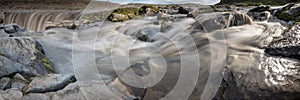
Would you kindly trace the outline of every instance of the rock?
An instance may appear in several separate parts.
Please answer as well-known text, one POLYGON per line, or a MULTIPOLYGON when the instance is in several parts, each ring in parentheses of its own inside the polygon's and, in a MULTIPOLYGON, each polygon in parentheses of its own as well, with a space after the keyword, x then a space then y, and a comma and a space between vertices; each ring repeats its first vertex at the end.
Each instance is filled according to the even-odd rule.
POLYGON ((17 81, 15 82, 13 82, 11 86, 11 88, 16 88, 20 90, 24 90, 23 89, 27 84, 25 82, 17 81))
POLYGON ((0 24, 4 23, 4 20, 2 19, 0 19, 0 24))
POLYGON ((299 54, 300 56, 300 38, 285 38, 283 39, 282 39, 275 41, 270 44, 268 48, 266 48, 266 52, 271 55, 278 56, 289 57, 293 58, 300 59, 299 54))
POLYGON ((300 56, 300 24, 298 24, 293 27, 287 32, 283 35, 284 38, 278 40, 274 40, 266 49, 266 52, 271 55, 278 56, 288 57, 293 58, 300 59, 299 54, 300 56))
POLYGON ((159 12, 159 8, 156 7, 152 5, 145 5, 141 7, 139 13, 142 14, 149 16, 153 16, 157 14, 159 12))
POLYGON ((22 100, 23 93, 19 90, 17 89, 11 89, 4 91, 0 90, 0 100, 22 100))
POLYGON ((220 29, 222 29, 234 26, 239 26, 248 24, 252 24, 253 22, 251 18, 246 14, 241 12, 235 12, 233 13, 216 13, 202 14, 197 16, 196 19, 197 19, 200 26, 196 26, 196 28, 202 27, 200 28, 203 30, 209 32, 220 29))
POLYGON ((43 99, 47 100, 50 98, 54 99, 55 100, 84 100, 88 99, 95 100, 104 100, 111 99, 118 100, 122 99, 129 100, 135 99, 131 96, 126 96, 128 95, 123 96, 118 92, 113 90, 114 86, 108 86, 104 83, 99 81, 81 81, 79 82, 71 83, 63 89, 56 92, 43 93, 30 93, 24 96, 23 99, 24 100, 30 100, 43 99))
POLYGON ((66 75, 52 74, 48 74, 48 75, 40 77, 35 77, 31 82, 26 88, 25 92, 28 93, 37 93, 54 92, 60 90, 67 86, 67 85, 76 81, 75 77, 72 75, 66 75))
POLYGON ((275 12, 275 16, 280 19, 286 21, 300 21, 300 12, 299 14, 300 10, 300 4, 297 4, 292 3, 288 4, 283 7, 279 9, 275 12))
POLYGON ((21 74, 17 73, 13 78, 14 80, 18 80, 26 82, 30 82, 28 80, 24 78, 21 74))
POLYGON ((12 79, 5 77, 4 77, 0 79, 0 90, 5 90, 10 88, 11 86, 10 87, 11 82, 10 84, 11 80, 12 79))
POLYGON ((50 22, 46 23, 46 28, 45 29, 47 30, 53 28, 61 28, 76 29, 77 27, 78 26, 74 24, 74 21, 70 20, 65 20, 63 21, 62 21, 58 24, 54 24, 50 22))
POLYGON ((269 6, 259 6, 257 7, 252 9, 247 12, 259 12, 270 11, 271 9, 271 7, 269 6))
MULTIPOLYGON (((246 100, 259 99, 264 100, 268 99, 277 100, 283 100, 281 99, 290 100, 299 99, 300 97, 299 75, 300 64, 299 61, 290 59, 282 58, 271 57, 267 57, 261 60, 257 59, 255 60, 260 64, 252 66, 245 66, 236 66, 233 64, 227 67, 224 73, 224 80, 223 84, 225 84, 225 90, 223 90, 223 94, 221 98, 228 100, 235 100, 242 99, 246 100)), ((229 62, 232 63, 239 63, 237 62, 229 62)), ((242 60, 242 58, 235 58, 242 60)))
POLYGON ((117 8, 119 9, 115 9, 108 17, 107 20, 115 22, 120 22, 135 18, 138 18, 140 14, 139 11, 140 13, 140 9, 138 8, 117 8))
MULTIPOLYGON (((44 94, 40 94, 36 93, 33 94, 34 93, 26 95, 23 97, 23 100, 51 100, 50 97, 44 94)), ((60 98, 52 98, 52 100, 57 100, 60 98)), ((80 100, 82 100, 78 98, 76 99, 74 98, 74 100, 80 100)))
POLYGON ((18 26, 20 25, 13 24, 9 24, 4 26, 4 31, 9 34, 20 32, 25 32, 26 30, 22 27, 18 26))
POLYGON ((115 22, 118 21, 118 22, 121 21, 129 20, 129 17, 123 14, 112 14, 110 19, 112 19, 110 20, 115 22))
POLYGON ((0 46, 1 44, 0 51, 0 77, 13 74, 15 73, 19 73, 24 76, 27 77, 37 76, 46 74, 51 72, 52 67, 48 64, 47 63, 48 59, 46 58, 43 50, 41 46, 38 42, 31 38, 27 37, 15 37, 11 38, 0 38, 0 46))
POLYGON ((257 21, 261 21, 268 20, 271 16, 270 12, 268 11, 271 11, 271 7, 269 6, 260 6, 255 8, 254 8, 248 11, 247 14, 248 15, 252 18, 257 21))
POLYGON ((27 84, 28 83, 30 82, 21 75, 22 74, 17 73, 12 79, 11 84, 11 88, 16 88, 20 90, 24 90, 23 89, 27 84))
POLYGON ((179 7, 178 12, 180 14, 188 14, 190 12, 188 10, 182 7, 179 7))
POLYGON ((19 31, 20 29, 18 25, 9 25, 5 27, 4 30, 6 33, 15 33, 19 31))

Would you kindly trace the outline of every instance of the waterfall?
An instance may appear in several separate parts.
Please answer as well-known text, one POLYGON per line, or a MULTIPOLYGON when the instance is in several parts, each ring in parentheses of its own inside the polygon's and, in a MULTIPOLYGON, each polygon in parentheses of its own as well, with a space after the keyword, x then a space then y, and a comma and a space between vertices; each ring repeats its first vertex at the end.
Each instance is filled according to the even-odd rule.
POLYGON ((28 11, 7 11, 3 12, 0 12, 0 18, 2 17, 3 21, 4 19, 4 24, 10 24, 14 23, 26 28, 27 29, 31 31, 44 31, 47 26, 46 23, 58 24, 63 21, 66 20, 74 20, 78 19, 80 15, 78 14, 81 13, 77 11, 69 12, 65 11, 67 12, 61 11, 63 12, 40 11, 36 11, 32 12, 28 11))

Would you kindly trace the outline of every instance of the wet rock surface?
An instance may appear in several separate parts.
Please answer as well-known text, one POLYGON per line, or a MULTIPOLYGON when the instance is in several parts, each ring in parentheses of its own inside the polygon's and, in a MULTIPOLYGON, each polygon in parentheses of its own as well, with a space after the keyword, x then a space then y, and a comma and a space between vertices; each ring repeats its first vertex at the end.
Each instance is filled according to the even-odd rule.
POLYGON ((270 14, 271 7, 269 6, 261 6, 254 8, 248 11, 247 14, 248 15, 256 21, 262 21, 269 20, 270 16, 271 18, 271 12, 270 14))
POLYGON ((266 48, 266 52, 271 55, 287 57, 292 58, 300 59, 299 55, 300 51, 300 40, 299 36, 300 32, 299 33, 300 28, 300 24, 298 24, 294 26, 293 27, 283 34, 283 38, 278 40, 273 41, 269 46, 270 47, 266 48))
MULTIPOLYGON (((271 57, 267 57, 262 61, 255 61, 258 63, 256 67, 234 66, 228 66, 224 74, 224 80, 223 85, 224 83, 225 90, 223 90, 223 95, 218 98, 222 98, 226 100, 237 99, 244 99, 248 100, 257 99, 265 99, 280 100, 284 99, 289 100, 300 99, 299 92, 300 94, 299 87, 298 82, 299 84, 299 64, 300 64, 298 60, 288 59, 289 58, 271 57)), ((221 100, 223 99, 216 99, 221 100)), ((230 62, 233 63, 235 62, 230 62)))
POLYGON ((209 14, 205 14, 197 16, 196 19, 201 23, 200 26, 203 29, 208 32, 214 31, 215 30, 222 29, 234 26, 240 26, 248 24, 252 24, 253 21, 252 20, 247 14, 240 12, 233 12, 231 13, 220 13, 214 14, 216 13, 209 14))
MULTIPOLYGON (((170 94, 178 82, 184 82, 185 86, 177 88, 180 91, 173 97, 165 97, 168 99, 189 99, 193 100, 211 98, 215 100, 249 100, 258 99, 287 100, 295 100, 300 98, 299 74, 300 70, 299 55, 299 24, 292 27, 287 32, 283 32, 285 27, 278 23, 267 22, 271 16, 270 12, 273 13, 269 7, 258 7, 251 10, 246 14, 241 7, 241 12, 233 11, 238 8, 228 6, 225 10, 221 6, 213 11, 228 11, 230 12, 209 12, 206 8, 178 7, 177 6, 164 8, 157 16, 152 17, 158 13, 157 9, 147 6, 143 6, 137 9, 132 8, 119 9, 110 16, 113 22, 100 22, 94 25, 74 29, 68 29, 68 23, 73 23, 72 21, 68 22, 64 25, 52 28, 40 33, 32 32, 28 32, 18 25, 0 25, 0 47, 0 81, 0 100, 84 100, 88 99, 95 100, 120 99, 129 100, 149 100, 160 99, 170 94), (131 75, 125 74, 131 72, 139 76, 146 76, 150 74, 154 71, 162 71, 166 69, 166 73, 160 82, 150 87, 148 82, 153 82, 158 75, 156 74, 146 81, 139 79, 130 79, 130 82, 138 82, 141 87, 130 86, 123 78, 131 75), (201 63, 200 69, 196 71, 196 63, 188 63, 182 66, 180 54, 188 54, 193 51, 194 43, 196 45, 195 49, 200 57, 197 59, 187 58, 201 63), (112 63, 111 58, 121 58, 125 56, 129 56, 133 58, 128 66, 122 66, 127 70, 122 70, 124 68, 115 67, 112 63), (96 73, 78 73, 84 75, 80 75, 75 71, 84 72, 89 71, 90 66, 95 67, 96 73), (148 17, 130 20, 140 15, 139 12, 149 16, 148 17), (161 54, 164 60, 151 56, 156 53, 161 54), (190 43, 187 38, 186 34, 192 38, 194 42, 190 43), (181 45, 179 47, 173 46, 173 41, 181 45), (128 52, 124 52, 127 50, 127 44, 131 44, 128 52), (184 78, 179 75, 189 73, 184 78), (200 73, 192 77, 191 73, 200 73), (81 65, 74 67, 74 62, 81 65), (121 70, 121 74, 119 75, 115 72, 121 70), (188 14, 193 14, 188 19, 188 14), (220 63, 227 62, 224 66, 220 63), (203 9, 208 12, 200 12, 203 9), (77 55, 73 57, 74 51, 77 55), (216 84, 222 81, 221 85, 216 84), (186 89, 191 89, 191 91, 186 91, 186 89), (189 98, 184 96, 189 94, 189 98), (31 36, 32 38, 23 36, 31 36), (225 42, 222 38, 226 38, 225 42), (163 66, 166 62, 167 66, 163 66), (183 69, 185 73, 181 73, 183 69), (124 55, 130 52, 129 55, 124 55), (93 33, 100 33, 96 35, 93 33), (35 37, 38 41, 34 40, 35 37)), ((297 13, 298 6, 290 4, 281 9, 284 9, 293 15, 297 13)), ((116 62, 121 62, 125 59, 121 59, 116 62)))
POLYGON ((26 77, 29 77, 42 75, 46 74, 50 72, 51 66, 46 66, 44 62, 43 63, 42 59, 48 60, 47 59, 44 54, 44 52, 40 44, 32 38, 26 37, 14 37, 10 38, 1 38, 0 41, 1 49, 0 47, 1 62, 1 66, 0 77, 1 77, 16 73, 19 73, 26 77))

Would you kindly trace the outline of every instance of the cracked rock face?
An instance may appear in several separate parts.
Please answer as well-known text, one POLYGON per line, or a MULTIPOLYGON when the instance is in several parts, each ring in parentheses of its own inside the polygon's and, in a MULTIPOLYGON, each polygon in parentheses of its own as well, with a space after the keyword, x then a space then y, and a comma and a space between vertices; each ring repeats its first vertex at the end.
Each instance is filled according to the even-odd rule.
POLYGON ((0 38, 0 46, 1 44, 0 51, 0 77, 10 75, 15 73, 19 73, 26 77, 37 76, 46 74, 50 72, 49 69, 51 69, 51 66, 45 66, 45 64, 42 60, 42 59, 47 60, 47 59, 44 54, 44 52, 41 46, 38 42, 31 38, 27 37, 14 37, 10 38, 0 38))

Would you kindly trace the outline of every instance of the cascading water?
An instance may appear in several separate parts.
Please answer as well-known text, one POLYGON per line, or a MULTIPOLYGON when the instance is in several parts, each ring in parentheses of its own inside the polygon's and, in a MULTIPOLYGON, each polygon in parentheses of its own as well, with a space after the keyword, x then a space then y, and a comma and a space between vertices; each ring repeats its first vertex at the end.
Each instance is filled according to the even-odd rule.
POLYGON ((4 11, 0 13, 1 14, 0 17, 2 16, 4 18, 0 18, 4 20, 4 24, 10 24, 14 23, 26 28, 27 29, 31 31, 39 31, 37 32, 43 31, 47 28, 47 23, 55 24, 54 25, 59 23, 65 20, 75 20, 79 18, 79 11, 39 11, 4 11))
MULTIPOLYGON (((248 8, 241 10, 225 7, 231 11, 226 12, 217 7, 219 6, 214 7, 185 4, 180 9, 176 15, 176 8, 172 8, 172 13, 163 13, 159 12, 158 16, 142 16, 122 22, 99 21, 98 19, 106 18, 113 9, 120 7, 110 5, 102 4, 102 10, 94 9, 98 5, 88 7, 85 11, 43 10, 32 11, 20 10, 15 11, 9 10, 0 12, 0 18, 7 24, 15 23, 28 29, 35 32, 29 32, 15 25, 0 25, 1 29, 1 36, 9 38, 12 37, 31 37, 38 41, 42 45, 43 49, 42 53, 46 55, 42 60, 43 65, 58 75, 67 75, 76 78, 76 82, 65 84, 66 88, 55 91, 51 88, 42 90, 41 96, 50 97, 74 98, 81 97, 87 99, 121 99, 130 100, 136 98, 143 100, 154 100, 158 99, 167 100, 174 100, 178 99, 183 100, 207 100, 214 99, 218 100, 253 99, 273 99, 299 98, 300 89, 299 82, 299 70, 300 66, 298 54, 298 30, 300 25, 292 28, 285 32, 287 28, 277 22, 270 22, 274 16, 267 12, 258 12, 244 13, 248 8), (63 21, 78 22, 81 24, 71 29, 64 26, 58 27, 54 25, 62 25, 63 21), (178 14, 184 12, 190 12, 189 14, 178 14), (81 20, 88 22, 82 25, 81 20), (50 23, 54 27, 48 27, 50 23), (91 18, 94 20, 85 20, 91 18)), ((124 12, 117 17, 130 17, 131 15, 124 12)), ((31 97, 35 92, 31 92, 23 96, 31 97)), ((130 11, 137 9, 125 9, 130 11)), ((125 10, 121 7, 120 11, 125 10)))
POLYGON ((226 29, 219 28, 222 23, 202 19, 212 15, 205 16, 201 15, 197 20, 190 18, 180 20, 175 22, 165 23, 165 27, 161 27, 161 25, 153 24, 156 18, 150 17, 145 19, 131 20, 122 23, 100 22, 101 26, 97 26, 81 29, 77 31, 66 29, 50 29, 44 32, 44 36, 37 39, 43 46, 47 56, 54 64, 54 69, 56 73, 67 74, 75 74, 78 80, 103 80, 110 81, 117 77, 127 84, 134 87, 145 88, 149 87, 146 92, 144 99, 157 99, 163 96, 166 98, 174 98, 176 93, 183 95, 181 99, 192 98, 190 99, 200 98, 205 99, 212 98, 219 88, 217 86, 222 82, 222 72, 225 66, 232 68, 238 68, 247 64, 251 67, 259 66, 261 63, 252 63, 262 58, 253 55, 260 55, 265 47, 271 42, 272 38, 278 36, 284 28, 280 24, 272 23, 254 23, 247 17, 239 13, 236 15, 232 15, 222 14, 215 17, 219 21, 224 21, 223 28, 230 27, 226 29), (136 77, 134 73, 138 73, 142 76, 148 72, 156 72, 156 76, 149 75, 148 81, 136 77), (146 35, 149 42, 144 42, 138 39, 141 34, 146 35), (180 91, 182 92, 161 92, 160 91, 180 91), (166 71, 162 78, 158 76, 165 72, 161 71, 166 71), (179 84, 185 84, 184 87, 175 84, 176 82, 179 84), (163 33, 161 28, 166 28, 163 33), (189 74, 181 74, 182 71, 189 74), (212 25, 209 27, 205 26, 208 24, 212 25), (205 29, 212 29, 209 32, 205 29), (172 87, 178 87, 173 90, 172 87), (158 80, 159 82, 153 86, 158 80), (215 26, 215 29, 210 28, 215 26), (139 72, 134 71, 139 69, 139 72), (221 18, 219 16, 226 16, 221 18), (242 59, 235 59, 240 57, 242 59))

